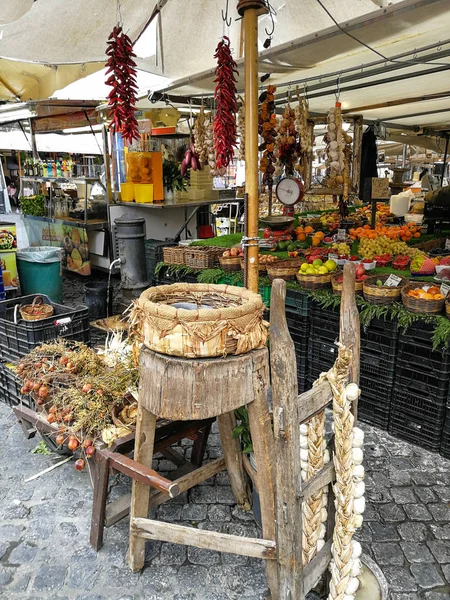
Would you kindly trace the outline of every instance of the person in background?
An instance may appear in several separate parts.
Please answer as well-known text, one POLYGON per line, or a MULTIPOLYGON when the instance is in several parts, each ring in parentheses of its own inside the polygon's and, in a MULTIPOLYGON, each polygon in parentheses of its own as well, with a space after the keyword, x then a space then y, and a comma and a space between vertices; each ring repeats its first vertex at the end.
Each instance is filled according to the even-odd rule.
POLYGON ((424 168, 423 168, 419 176, 419 181, 422 180, 423 177, 427 174, 428 174, 428 169, 424 168))
POLYGON ((9 199, 11 204, 11 208, 12 207, 18 208, 18 190, 15 183, 8 177, 4 177, 7 183, 7 188, 9 199), (9 182, 8 184, 8 180, 9 178, 9 182))

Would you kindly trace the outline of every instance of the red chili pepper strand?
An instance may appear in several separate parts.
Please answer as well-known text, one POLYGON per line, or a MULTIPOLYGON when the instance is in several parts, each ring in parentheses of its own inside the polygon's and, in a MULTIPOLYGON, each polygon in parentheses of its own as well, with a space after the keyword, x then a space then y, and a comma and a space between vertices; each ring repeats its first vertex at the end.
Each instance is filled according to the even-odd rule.
POLYGON ((214 124, 216 163, 217 169, 225 168, 229 165, 233 158, 234 154, 234 149, 237 145, 237 130, 236 123, 237 101, 236 97, 237 93, 235 73, 238 75, 237 66, 231 55, 230 40, 225 35, 216 48, 215 57, 218 63, 215 71, 216 77, 214 81, 216 84, 214 95, 217 102, 217 109, 214 120, 214 124))
POLYGON ((135 117, 136 93, 137 89, 136 80, 136 64, 134 58, 133 46, 131 40, 122 30, 121 26, 115 26, 108 39, 106 54, 108 58, 106 75, 112 74, 106 79, 106 84, 112 88, 108 96, 108 105, 113 126, 116 131, 121 131, 122 137, 131 144, 134 139, 139 139, 138 123, 135 117))

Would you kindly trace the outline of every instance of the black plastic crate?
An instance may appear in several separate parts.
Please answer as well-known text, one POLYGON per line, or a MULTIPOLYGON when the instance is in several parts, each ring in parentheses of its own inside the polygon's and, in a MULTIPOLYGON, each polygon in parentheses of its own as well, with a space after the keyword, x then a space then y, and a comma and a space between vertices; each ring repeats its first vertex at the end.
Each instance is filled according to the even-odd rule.
POLYGON ((446 401, 449 388, 449 376, 448 372, 437 378, 434 373, 428 373, 421 370, 421 368, 401 359, 397 358, 395 373, 395 385, 396 389, 414 396, 423 397, 430 400, 441 403, 446 401))
POLYGON ((393 392, 391 406, 390 420, 388 429, 391 434, 426 449, 437 452, 441 446, 441 438, 446 412, 446 406, 445 401, 439 402, 439 401, 427 399, 417 394, 413 395, 395 387, 393 392))
POLYGON ((392 384, 384 387, 382 395, 380 391, 374 390, 366 385, 366 380, 361 377, 360 383, 361 395, 358 401, 358 419, 365 422, 378 427, 384 430, 388 429, 390 417, 391 406, 392 384))
POLYGON ((374 377, 371 375, 367 375, 365 371, 361 370, 360 375, 360 388, 363 393, 366 392, 371 395, 377 395, 383 398, 389 398, 389 404, 394 384, 394 374, 389 377, 374 377))
POLYGON ((177 243, 175 242, 164 241, 152 239, 147 239, 145 242, 145 253, 147 268, 147 274, 149 279, 153 279, 156 266, 158 263, 163 261, 163 247, 177 246, 177 243))
POLYGON ((309 333, 310 323, 308 317, 301 316, 300 314, 295 312, 286 310, 286 320, 289 331, 291 335, 295 335, 308 337, 309 333))
POLYGON ((35 403, 30 395, 22 395, 20 392, 22 385, 22 380, 16 376, 13 365, 8 365, 4 363, 0 363, 0 401, 10 406, 15 406, 22 404, 27 407, 35 410, 35 403))
POLYGON ((286 310, 290 309, 294 309, 300 316, 305 317, 309 316, 309 311, 310 301, 309 297, 306 293, 299 290, 286 288, 286 297, 285 302, 286 310))
POLYGON ((445 422, 443 427, 441 439, 440 453, 444 458, 450 459, 450 406, 447 406, 445 422))
POLYGON ((398 349, 398 359, 408 364, 416 366, 422 371, 432 374, 437 378, 448 378, 450 375, 450 352, 447 350, 443 352, 439 350, 433 350, 431 341, 427 343, 420 340, 414 342, 411 340, 404 340, 400 342, 398 349))
POLYGON ((64 338, 89 344, 90 338, 89 313, 87 307, 81 306, 74 308, 54 303, 46 295, 41 295, 45 304, 51 304, 54 308, 54 314, 48 318, 33 322, 22 320, 16 306, 20 305, 31 304, 36 295, 29 295, 14 299, 0 302, 0 359, 7 361, 14 361, 32 351, 35 347, 59 338, 64 338))
POLYGON ((432 345, 432 338, 435 328, 435 324, 419 320, 414 323, 404 332, 400 330, 399 339, 400 343, 406 342, 404 343, 412 342, 413 344, 421 341, 426 343, 432 345))
POLYGON ((362 376, 373 378, 376 381, 392 380, 394 378, 396 359, 395 352, 384 351, 378 352, 373 348, 365 348, 361 347, 360 358, 360 371, 362 376))

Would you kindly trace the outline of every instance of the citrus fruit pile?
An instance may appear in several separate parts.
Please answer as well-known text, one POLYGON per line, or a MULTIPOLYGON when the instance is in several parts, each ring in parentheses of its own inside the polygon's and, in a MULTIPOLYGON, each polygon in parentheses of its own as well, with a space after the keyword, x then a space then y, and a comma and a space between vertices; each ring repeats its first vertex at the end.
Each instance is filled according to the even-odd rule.
POLYGON ((328 260, 324 262, 320 259, 316 259, 310 264, 306 262, 301 265, 299 272, 300 275, 325 275, 332 272, 336 271, 337 265, 334 260, 328 260))
POLYGON ((411 297, 424 300, 444 300, 444 295, 440 293, 440 288, 436 286, 427 286, 425 285, 421 288, 413 289, 407 292, 407 296, 411 297))
POLYGON ((412 238, 419 238, 421 228, 413 223, 409 223, 402 226, 392 226, 388 227, 381 224, 378 224, 374 230, 368 225, 354 229, 349 229, 349 234, 353 240, 360 240, 364 239, 375 240, 380 237, 386 237, 392 240, 397 240, 399 239, 405 242, 410 240, 412 238))

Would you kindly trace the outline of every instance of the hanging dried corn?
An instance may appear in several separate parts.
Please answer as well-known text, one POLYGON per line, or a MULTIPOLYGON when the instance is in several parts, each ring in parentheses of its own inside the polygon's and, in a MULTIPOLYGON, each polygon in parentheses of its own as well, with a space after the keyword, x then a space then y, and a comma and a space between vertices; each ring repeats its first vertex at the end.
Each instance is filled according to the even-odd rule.
POLYGON ((107 69, 106 75, 110 75, 105 83, 113 88, 108 95, 108 107, 110 111, 109 115, 112 120, 112 125, 115 131, 120 131, 124 139, 130 143, 140 138, 135 112, 137 86, 136 81, 136 64, 134 60, 135 56, 131 40, 123 31, 121 26, 117 25, 113 30, 108 39, 106 54, 108 58, 106 65, 107 69))
POLYGON ((218 45, 214 56, 217 60, 214 97, 217 102, 217 108, 214 120, 215 152, 217 169, 226 168, 233 159, 234 153, 234 149, 237 144, 236 114, 237 110, 237 100, 236 79, 235 75, 238 75, 237 66, 232 57, 229 38, 225 35, 218 45))
POLYGON ((307 157, 311 156, 313 147, 313 137, 311 133, 312 129, 310 126, 308 119, 309 115, 309 106, 306 97, 302 96, 297 92, 298 105, 295 109, 295 127, 299 135, 299 164, 294 168, 301 173, 304 180, 306 179, 307 172, 306 174, 307 157))

